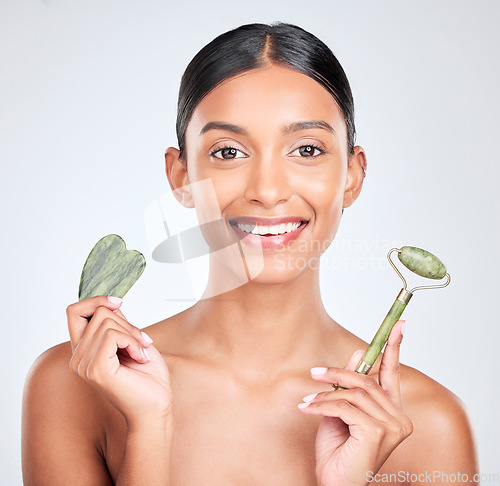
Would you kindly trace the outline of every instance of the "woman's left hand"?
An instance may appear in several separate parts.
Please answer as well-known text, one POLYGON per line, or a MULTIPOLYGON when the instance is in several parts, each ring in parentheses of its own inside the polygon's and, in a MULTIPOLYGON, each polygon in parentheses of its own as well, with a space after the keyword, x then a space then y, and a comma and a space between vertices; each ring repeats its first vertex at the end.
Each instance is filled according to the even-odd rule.
POLYGON ((306 402, 298 406, 304 413, 310 415, 323 415, 316 441, 316 472, 319 486, 359 486, 368 484, 369 474, 377 472, 397 446, 413 432, 413 424, 402 408, 399 375, 399 349, 402 338, 403 321, 398 321, 391 332, 380 366, 378 381, 370 376, 359 374, 353 371, 363 355, 362 351, 356 352, 344 369, 336 368, 312 368, 311 375, 314 379, 321 382, 337 384, 347 389, 327 391, 305 398, 306 402))

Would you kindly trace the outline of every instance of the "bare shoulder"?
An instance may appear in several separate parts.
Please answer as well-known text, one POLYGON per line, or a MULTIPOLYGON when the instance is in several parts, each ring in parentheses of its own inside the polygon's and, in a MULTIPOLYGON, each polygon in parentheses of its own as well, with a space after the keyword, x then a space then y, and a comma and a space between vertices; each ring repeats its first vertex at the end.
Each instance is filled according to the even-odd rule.
POLYGON ((477 470, 477 462, 474 438, 466 407, 462 401, 452 392, 431 378, 415 369, 401 364, 400 374, 401 378, 401 390, 404 410, 414 424, 413 434, 403 443, 408 452, 412 454, 413 462, 416 468, 428 471, 434 467, 436 471, 467 472, 473 475, 477 470))
POLYGON ((43 391, 47 385, 55 384, 61 379, 66 380, 73 377, 69 367, 69 364, 72 354, 71 346, 69 342, 65 342, 48 349, 39 356, 32 365, 27 377, 26 386, 31 392, 38 393, 43 391))
POLYGON ((43 353, 36 359, 27 376, 25 388, 25 405, 29 405, 29 401, 35 398, 41 409, 43 404, 51 405, 43 408, 48 412, 62 416, 69 413, 78 417, 88 425, 88 413, 82 413, 91 403, 95 406, 100 399, 93 389, 70 370, 69 365, 72 354, 70 342, 65 342, 49 349, 43 353))
POLYGON ((70 370, 69 365, 72 354, 70 342, 52 347, 46 351, 36 360, 27 376, 23 398, 22 433, 23 477, 26 485, 35 484, 39 485, 78 484, 73 481, 76 473, 82 482, 92 480, 95 485, 109 484, 109 478, 99 449, 103 443, 100 436, 105 430, 101 427, 102 421, 103 401, 94 390, 70 370), (73 459, 79 456, 79 462, 73 459))
POLYGON ((445 432, 453 425, 452 430, 456 429, 456 425, 468 425, 468 419, 465 405, 455 394, 439 383, 423 373, 411 367, 402 364, 400 369, 401 379, 401 390, 404 407, 407 413, 412 415, 417 419, 421 417, 425 418, 425 423, 427 427, 432 426, 434 430, 438 430, 445 432))

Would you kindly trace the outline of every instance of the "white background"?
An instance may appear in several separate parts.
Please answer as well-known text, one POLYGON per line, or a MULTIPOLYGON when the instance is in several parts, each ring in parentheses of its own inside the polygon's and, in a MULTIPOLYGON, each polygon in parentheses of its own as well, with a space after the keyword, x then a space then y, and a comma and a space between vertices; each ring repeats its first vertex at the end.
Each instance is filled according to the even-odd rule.
POLYGON ((176 144, 174 128, 177 92, 181 75, 192 56, 216 35, 244 23, 283 21, 299 24, 330 45, 347 72, 355 96, 358 139, 369 155, 366 184, 356 204, 345 211, 337 239, 323 258, 322 292, 331 317, 369 341, 401 287, 399 280, 384 258, 390 247, 406 244, 423 247, 441 257, 452 275, 452 283, 445 289, 416 293, 405 313, 407 325, 401 360, 443 383, 466 403, 476 433, 482 474, 500 474, 498 459, 499 416, 498 343, 500 339, 497 305, 499 166, 497 150, 499 99, 500 4, 495 1, 422 0, 418 1, 227 1, 193 2, 90 0, 2 0, 0 6, 0 177, 2 278, 1 283, 1 471, 2 485, 21 485, 20 443, 22 386, 30 366, 43 350, 68 339, 64 308, 76 300, 81 267, 97 239, 112 232, 124 236, 128 246, 144 252, 149 263, 145 273, 125 298, 123 313, 141 328, 191 306, 189 274, 182 265, 159 264, 151 260, 144 224, 145 207, 170 190, 164 174, 163 153, 167 146, 176 144))

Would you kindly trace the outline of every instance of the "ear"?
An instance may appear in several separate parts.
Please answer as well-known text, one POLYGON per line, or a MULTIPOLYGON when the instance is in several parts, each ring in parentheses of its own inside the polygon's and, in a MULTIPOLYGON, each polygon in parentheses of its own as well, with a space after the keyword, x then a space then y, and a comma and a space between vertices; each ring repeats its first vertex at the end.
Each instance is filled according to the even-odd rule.
POLYGON ((189 182, 186 162, 180 158, 180 151, 173 147, 169 147, 165 153, 166 174, 173 193, 177 200, 184 206, 188 208, 194 207, 194 203, 191 192, 189 182))
POLYGON ((349 207, 355 202, 361 191, 366 173, 367 164, 365 151, 359 145, 353 148, 354 153, 350 156, 343 202, 343 208, 349 207))

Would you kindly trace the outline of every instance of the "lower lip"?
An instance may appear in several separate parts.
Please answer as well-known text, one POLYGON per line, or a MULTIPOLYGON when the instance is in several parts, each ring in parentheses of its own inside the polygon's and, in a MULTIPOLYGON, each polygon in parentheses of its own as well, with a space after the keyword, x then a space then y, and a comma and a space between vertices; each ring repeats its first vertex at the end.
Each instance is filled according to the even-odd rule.
POLYGON ((257 235, 245 232, 236 225, 230 225, 240 240, 244 240, 245 244, 251 247, 265 249, 277 249, 285 247, 293 241, 297 239, 308 223, 304 222, 295 230, 291 232, 277 235, 265 236, 257 235))

